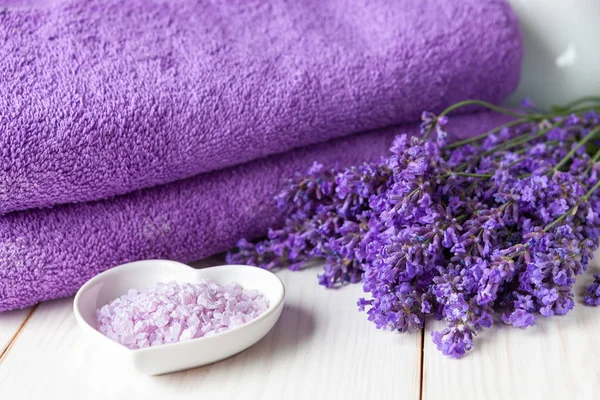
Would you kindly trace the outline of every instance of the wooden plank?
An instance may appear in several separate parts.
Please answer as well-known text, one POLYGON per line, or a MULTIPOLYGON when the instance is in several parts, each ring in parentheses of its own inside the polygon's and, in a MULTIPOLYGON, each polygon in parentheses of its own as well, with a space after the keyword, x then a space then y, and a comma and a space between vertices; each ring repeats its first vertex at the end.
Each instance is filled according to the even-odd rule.
POLYGON ((40 305, 0 365, 0 398, 12 399, 49 397, 99 399, 164 398, 193 399, 214 397, 222 399, 337 399, 398 398, 413 400, 419 399, 421 360, 421 333, 402 335, 377 330, 356 307, 356 301, 362 294, 361 285, 353 285, 337 290, 327 290, 317 284, 317 268, 299 272, 282 271, 278 273, 287 288, 286 307, 276 327, 255 346, 232 358, 209 366, 174 374, 152 378, 130 372, 94 349, 94 345, 78 328, 71 309, 71 298, 40 305))
POLYGON ((12 311, 0 313, 0 360, 7 349, 7 348, 33 309, 29 308, 20 310, 12 311))
MULTIPOLYGON (((586 275, 579 278, 575 290, 576 306, 568 315, 540 318, 535 326, 525 329, 518 329, 500 323, 478 335, 474 348, 469 355, 460 360, 452 360, 442 355, 431 341, 431 331, 443 328, 443 323, 437 322, 426 325, 424 355, 423 399, 465 400, 522 399, 532 400, 565 399, 598 399, 600 394, 600 308, 586 306, 582 303, 585 287, 592 282, 591 273, 600 273, 597 259, 586 275)), ((600 257, 600 251, 595 257, 600 257)))

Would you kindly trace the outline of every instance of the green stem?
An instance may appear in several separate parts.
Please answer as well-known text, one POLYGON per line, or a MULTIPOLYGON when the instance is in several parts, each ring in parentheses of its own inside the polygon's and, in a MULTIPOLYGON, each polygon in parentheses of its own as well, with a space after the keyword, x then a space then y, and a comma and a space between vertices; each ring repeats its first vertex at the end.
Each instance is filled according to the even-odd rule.
POLYGON ((573 114, 577 114, 575 115, 581 114, 592 111, 600 112, 600 107, 595 107, 585 106, 587 107, 582 107, 570 110, 562 111, 558 111, 555 113, 555 117, 560 116, 567 116, 573 114))
MULTIPOLYGON (((455 110, 466 106, 477 105, 497 112, 506 115, 524 119, 528 121, 532 121, 544 119, 544 118, 553 116, 553 114, 546 115, 544 114, 524 114, 502 107, 493 104, 485 101, 472 99, 459 102, 447 108, 438 115, 437 118, 444 116, 455 110)), ((427 139, 427 138, 437 123, 436 120, 423 136, 423 140, 427 139)))
POLYGON ((457 141, 445 146, 446 149, 451 149, 475 142, 486 138, 490 135, 499 132, 503 129, 518 125, 524 123, 529 120, 522 118, 521 119, 517 119, 504 124, 484 133, 474 137, 457 141))
POLYGON ((491 174, 479 174, 475 173, 455 172, 451 172, 444 175, 441 175, 440 178, 443 178, 452 176, 452 175, 469 177, 482 178, 490 178, 494 176, 491 174))
POLYGON ((593 167, 598 160, 600 160, 600 149, 598 149, 598 150, 591 159, 590 162, 590 164, 586 169, 583 174, 584 176, 585 177, 593 167))
POLYGON ((591 160, 592 164, 593 163, 597 162, 600 158, 600 148, 594 155, 591 160))
POLYGON ((576 100, 564 106, 560 106, 557 108, 567 111, 572 110, 573 108, 582 104, 591 103, 600 103, 600 96, 587 96, 576 100))
POLYGON ((507 168, 510 168, 514 166, 527 159, 527 157, 523 157, 519 159, 518 159, 507 166, 507 168))
POLYGON ((564 214, 560 216, 555 220, 544 228, 543 232, 546 232, 568 216, 570 214, 574 214, 579 206, 585 201, 587 201, 590 196, 600 187, 600 179, 585 195, 581 197, 574 207, 573 207, 564 214))
POLYGON ((578 144, 570 150, 567 154, 560 162, 556 164, 552 170, 548 172, 550 174, 559 170, 563 165, 569 161, 571 157, 575 154, 577 150, 583 146, 598 133, 600 132, 600 125, 592 130, 581 140, 580 140, 578 144))
POLYGON ((442 112, 439 116, 443 116, 448 114, 453 111, 462 107, 472 105, 478 105, 500 113, 502 114, 519 118, 523 118, 527 120, 543 119, 546 116, 542 114, 526 114, 520 113, 510 109, 495 105, 491 103, 485 101, 472 99, 459 102, 449 107, 442 112))
POLYGON ((493 177, 493 174, 484 174, 472 173, 458 172, 453 173, 458 176, 472 177, 483 178, 489 178, 493 177))
MULTIPOLYGON (((565 143, 566 144, 574 143, 574 141, 572 140, 563 141, 559 140, 554 140, 552 141, 548 141, 544 143, 548 146, 552 146, 561 144, 565 143)), ((523 179, 528 177, 532 175, 531 173, 527 173, 519 175, 519 179, 523 179)), ((521 150, 514 153, 519 153, 524 152, 528 149, 523 149, 521 150)), ((586 176, 588 171, 589 173, 589 169, 591 169, 591 165, 587 171, 586 170, 584 174, 586 176)))
MULTIPOLYGON (((461 164, 456 167, 456 171, 461 171, 465 169, 469 166, 479 161, 481 157, 479 155, 476 159, 471 162, 465 162, 461 164)), ((496 147, 491 150, 487 153, 483 153, 486 155, 489 155, 497 151, 502 150, 506 150, 502 147, 506 145, 504 142, 503 144, 496 147)), ((548 145, 553 145, 563 143, 568 143, 573 141, 563 141, 556 140, 552 141, 544 142, 548 145)), ((513 152, 515 154, 521 154, 525 153, 528 149, 524 148, 513 152)), ((526 137, 530 135, 530 133, 526 134, 521 137, 526 137)), ((495 157, 504 157, 499 154, 495 157)), ((518 160, 523 162, 524 159, 518 160)), ((522 141, 521 144, 527 141, 522 141)), ((509 165, 512 166, 513 164, 509 165)))
POLYGON ((493 153, 497 151, 504 151, 512 148, 517 147, 530 141, 536 139, 545 135, 550 131, 564 122, 561 120, 540 131, 533 135, 531 133, 527 133, 516 137, 506 142, 491 149, 484 153, 484 155, 488 155, 493 153))

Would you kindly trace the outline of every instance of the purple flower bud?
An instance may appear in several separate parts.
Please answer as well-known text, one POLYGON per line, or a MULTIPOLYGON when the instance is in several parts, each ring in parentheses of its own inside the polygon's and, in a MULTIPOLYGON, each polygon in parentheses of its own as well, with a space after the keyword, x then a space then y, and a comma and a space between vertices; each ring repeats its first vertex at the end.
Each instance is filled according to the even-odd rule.
MULTIPOLYGON (((298 176, 284 186, 276 199, 277 207, 285 218, 282 225, 270 230, 267 238, 254 244, 240 240, 238 252, 227 257, 230 262, 247 263, 269 269, 284 265, 297 270, 313 257, 321 257, 325 262, 318 282, 329 288, 360 281, 370 300, 359 299, 358 306, 378 328, 406 332, 420 328, 427 317, 445 319, 449 327, 433 334, 433 340, 443 353, 458 358, 471 349, 477 331, 493 326, 493 313, 502 311, 502 321, 521 328, 533 325, 537 317, 566 314, 574 305, 572 289, 576 276, 583 273, 600 239, 600 195, 594 191, 588 198, 582 198, 600 178, 600 162, 592 165, 583 145, 572 154, 568 152, 599 123, 597 114, 552 118, 503 129, 479 142, 452 148, 445 147, 447 118, 424 112, 422 131, 434 130, 438 137, 427 139, 399 135, 393 142, 391 156, 380 161, 341 169, 314 164, 306 174, 298 176), (555 172, 554 167, 568 155, 569 159, 555 172), (541 137, 537 133, 561 121, 541 137)), ((586 304, 600 305, 600 280, 598 276, 588 289, 586 304)))

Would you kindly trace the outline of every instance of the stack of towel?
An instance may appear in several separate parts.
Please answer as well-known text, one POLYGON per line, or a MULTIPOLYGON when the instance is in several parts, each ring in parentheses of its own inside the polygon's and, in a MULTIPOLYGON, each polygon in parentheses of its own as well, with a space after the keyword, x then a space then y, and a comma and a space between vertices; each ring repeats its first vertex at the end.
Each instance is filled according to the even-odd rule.
MULTIPOLYGON (((394 134, 413 132, 422 110, 438 111, 455 102, 473 97, 499 103, 512 92, 518 81, 522 51, 520 33, 515 16, 504 0, 231 0, 214 2, 209 0, 104 0, 0 1, 0 69, 0 311, 28 306, 44 300, 71 295, 90 277, 118 264, 142 258, 166 258, 187 262, 229 249, 241 237, 257 237, 278 220, 271 200, 284 180, 313 163, 349 165, 384 156, 394 134)), ((499 116, 477 113, 453 118, 451 129, 461 135, 477 134, 497 123, 499 116)))

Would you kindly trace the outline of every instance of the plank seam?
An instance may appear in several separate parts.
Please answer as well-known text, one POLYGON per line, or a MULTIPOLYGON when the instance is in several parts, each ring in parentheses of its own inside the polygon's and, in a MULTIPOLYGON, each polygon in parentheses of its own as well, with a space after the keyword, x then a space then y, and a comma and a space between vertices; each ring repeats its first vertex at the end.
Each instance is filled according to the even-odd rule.
POLYGON ((421 359, 420 368, 420 377, 419 396, 419 400, 423 400, 424 396, 423 397, 424 387, 424 364, 425 360, 424 356, 425 334, 425 321, 421 330, 421 342, 420 361, 421 359))
POLYGON ((5 348, 1 351, 0 352, 0 362, 1 362, 3 358, 7 355, 22 332, 32 316, 37 309, 38 305, 34 305, 36 306, 33 306, 30 312, 24 320, 20 327, 18 329, 13 336, 9 341, 5 348))

